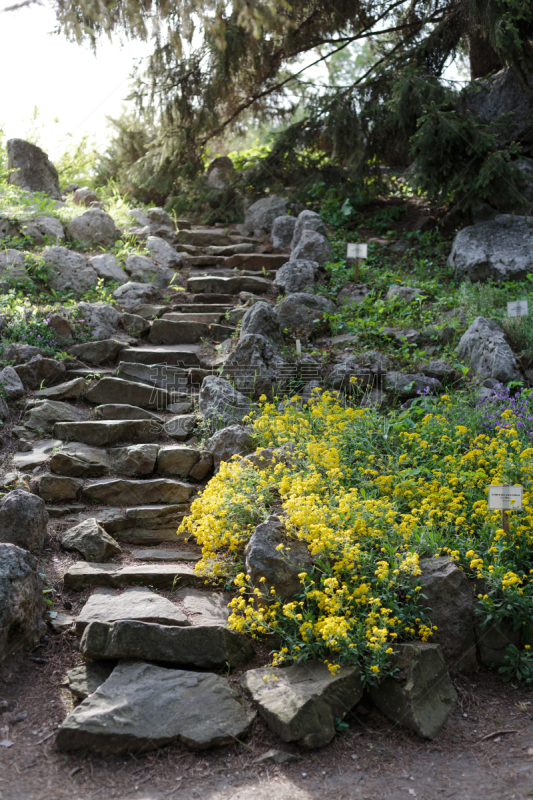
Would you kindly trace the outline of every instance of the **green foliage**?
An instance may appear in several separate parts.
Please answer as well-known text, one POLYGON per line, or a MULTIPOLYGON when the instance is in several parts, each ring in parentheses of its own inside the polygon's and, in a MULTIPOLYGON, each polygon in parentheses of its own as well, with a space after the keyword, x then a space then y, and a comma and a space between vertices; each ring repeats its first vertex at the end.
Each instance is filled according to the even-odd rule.
POLYGON ((28 301, 24 299, 23 295, 13 290, 8 294, 0 296, 0 310, 6 316, 7 322, 0 334, 0 350, 12 343, 32 345, 41 348, 45 355, 56 357, 64 352, 64 346, 57 341, 57 335, 55 330, 49 327, 49 319, 45 312, 34 309, 28 301))
POLYGON ((58 158, 54 159, 54 163, 58 171, 61 189, 64 189, 67 185, 74 183, 94 189, 96 184, 96 165, 99 157, 95 144, 86 133, 77 141, 70 144, 58 158))
POLYGON ((502 675, 502 679, 506 682, 517 680, 529 689, 533 689, 533 654, 528 644, 524 649, 520 650, 514 645, 511 644, 506 647, 506 654, 504 658, 504 664, 499 668, 498 672, 502 675))

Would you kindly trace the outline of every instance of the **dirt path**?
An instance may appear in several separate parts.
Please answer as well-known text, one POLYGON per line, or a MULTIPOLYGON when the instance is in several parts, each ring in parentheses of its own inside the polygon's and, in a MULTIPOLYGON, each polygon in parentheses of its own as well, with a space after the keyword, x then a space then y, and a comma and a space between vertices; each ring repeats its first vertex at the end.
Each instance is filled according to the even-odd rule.
POLYGON ((468 678, 455 676, 460 699, 438 742, 424 742, 388 722, 365 700, 348 719, 350 726, 344 737, 337 737, 327 748, 310 752, 279 742, 259 720, 245 743, 195 754, 180 745, 136 757, 103 757, 59 753, 54 744, 56 727, 71 707, 71 693, 61 684, 66 670, 80 659, 65 637, 55 636, 31 654, 19 654, 7 660, 0 672, 0 739, 15 742, 10 748, 0 747, 0 800, 86 800, 112 798, 124 800, 321 800, 328 797, 337 800, 383 800, 458 798, 462 800, 517 800, 533 796, 533 728, 532 695, 501 684, 496 676, 483 670, 468 678), (254 764, 254 759, 272 747, 299 755, 301 760, 282 766, 254 764), (501 730, 512 731, 485 739, 481 738, 501 730))

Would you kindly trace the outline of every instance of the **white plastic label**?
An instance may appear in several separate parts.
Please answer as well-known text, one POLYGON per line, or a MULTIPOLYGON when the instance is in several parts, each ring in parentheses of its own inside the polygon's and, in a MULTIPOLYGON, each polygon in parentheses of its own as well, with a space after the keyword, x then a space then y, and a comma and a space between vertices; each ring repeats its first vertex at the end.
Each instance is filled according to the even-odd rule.
POLYGON ((509 486, 511 485, 493 485, 489 487, 489 499, 488 504, 490 510, 522 510, 522 499, 523 487, 520 485, 509 486))
POLYGON ((299 339, 296 339, 296 352, 297 354, 301 354, 301 343, 299 339))
POLYGON ((512 301, 507 303, 507 317, 515 317, 528 316, 528 300, 519 300, 517 301, 512 301))
POLYGON ((353 243, 347 243, 347 258, 352 258, 367 259, 367 244, 353 243))

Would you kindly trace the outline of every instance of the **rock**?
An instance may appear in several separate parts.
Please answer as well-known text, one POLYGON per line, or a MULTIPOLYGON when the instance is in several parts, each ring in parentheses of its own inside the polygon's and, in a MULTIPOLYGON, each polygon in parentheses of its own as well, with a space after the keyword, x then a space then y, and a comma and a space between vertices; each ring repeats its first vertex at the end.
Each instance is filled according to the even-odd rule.
POLYGON ((228 294, 232 295, 237 294, 243 291, 252 292, 259 294, 265 294, 270 290, 272 285, 270 281, 264 278, 254 276, 238 275, 229 277, 213 275, 190 277, 187 281, 187 290, 194 294, 199 293, 214 294, 228 294))
POLYGON ((348 355, 342 358, 341 362, 335 365, 327 378, 327 385, 337 390, 342 390, 352 393, 375 385, 383 374, 392 368, 392 361, 386 356, 377 351, 368 351, 359 357, 348 355), (350 380, 355 378, 355 384, 350 380))
POLYGON ((189 626, 190 622, 185 614, 173 603, 145 587, 137 587, 126 589, 120 593, 113 589, 103 587, 96 589, 83 607, 76 621, 76 635, 81 636, 89 624, 95 621, 107 623, 112 623, 121 620, 131 620, 173 626, 189 626))
POLYGON ((167 389, 172 392, 174 398, 177 392, 182 399, 187 398, 186 392, 188 381, 188 371, 182 367, 174 367, 167 364, 157 364, 151 365, 125 362, 121 361, 118 368, 117 373, 118 377, 135 382, 143 383, 163 389, 167 389))
POLYGON ((298 216, 295 222, 293 237, 291 241, 291 250, 294 251, 300 241, 304 231, 309 231, 321 234, 323 237, 327 238, 327 231, 324 223, 319 214, 310 210, 303 210, 298 216))
POLYGON ((221 339, 232 334, 234 331, 231 327, 192 321, 175 321, 163 318, 155 320, 152 325, 149 337, 149 341, 155 344, 193 344, 201 341, 201 338, 214 337, 221 339))
POLYGON ((83 700, 87 697, 95 692, 109 677, 115 667, 114 662, 91 662, 89 661, 68 671, 67 674, 68 687, 73 695, 83 700))
POLYGON ((55 435, 59 438, 99 447, 100 446, 112 445, 120 442, 147 443, 154 442, 162 431, 162 426, 151 420, 103 420, 101 421, 77 422, 59 422, 54 427, 55 435))
POLYGON ((125 284, 130 278, 120 265, 114 255, 110 253, 94 256, 89 259, 89 264, 95 271, 99 277, 106 281, 113 281, 117 282, 121 285, 125 284))
POLYGON ((134 310, 138 305, 143 304, 154 303, 160 299, 160 291, 152 284, 147 284, 131 281, 129 281, 116 289, 113 293, 113 297, 121 307, 127 310, 134 310))
POLYGON ((86 363, 96 365, 100 365, 109 362, 114 362, 121 350, 128 346, 123 342, 116 339, 104 339, 96 342, 89 341, 71 347, 68 352, 86 363))
POLYGON ((16 453, 13 457, 13 463, 16 469, 21 471, 32 470, 38 467, 42 466, 50 460, 56 450, 61 447, 62 443, 60 440, 50 439, 46 439, 34 443, 32 447, 29 451, 16 453))
POLYGON ((272 586, 281 600, 289 600, 301 590, 300 573, 308 571, 312 565, 312 560, 307 545, 303 542, 295 540, 288 540, 283 520, 273 514, 262 523, 256 527, 244 551, 246 571, 255 586, 261 588, 260 578, 266 578, 265 588, 267 592, 272 586), (283 550, 277 548, 280 544, 284 545, 283 550))
POLYGON ((85 487, 83 494, 86 499, 93 500, 109 505, 133 505, 155 503, 186 503, 189 499, 194 490, 192 486, 171 479, 155 478, 157 479, 139 480, 109 479, 100 481, 85 487))
POLYGON ((390 658, 392 666, 398 669, 399 673, 370 688, 370 693, 375 704, 389 719, 413 731, 424 738, 431 739, 437 738, 445 722, 457 699, 457 695, 447 671, 441 648, 437 645, 421 642, 394 644, 395 653, 390 658))
POLYGON ((386 374, 385 381, 385 389, 401 399, 405 399, 418 396, 427 392, 433 395, 444 392, 444 388, 439 380, 428 377, 422 373, 410 374, 406 374, 394 371, 391 371, 386 374))
POLYGON ((71 342, 73 337, 71 328, 68 320, 57 314, 53 314, 49 317, 48 324, 49 328, 55 331, 59 342, 71 342))
POLYGON ((200 451, 191 447, 179 446, 164 446, 159 449, 157 461, 157 470, 158 474, 164 477, 171 477, 177 475, 186 477, 200 460, 200 451))
POLYGON ((184 415, 176 415, 164 424, 164 430, 167 435, 179 441, 185 441, 191 434, 198 421, 198 420, 195 414, 186 414, 184 415))
POLYGON ((74 218, 69 224, 67 228, 67 232, 71 240, 93 245, 99 245, 105 247, 111 247, 119 237, 115 224, 111 216, 102 210, 97 208, 91 208, 79 216, 74 218))
POLYGON ((316 262, 322 267, 328 261, 334 259, 334 252, 332 247, 327 238, 323 235, 312 230, 304 229, 296 246, 293 246, 291 253, 291 261, 306 260, 316 262))
POLYGON ((462 379, 462 375, 460 371, 455 369, 447 362, 443 360, 429 362, 428 364, 423 364, 421 368, 424 374, 431 378, 436 378, 442 383, 456 383, 462 379))
POLYGON ((35 355, 29 362, 15 366, 14 368, 25 389, 33 390, 40 389, 43 385, 48 386, 65 377, 66 371, 64 364, 53 359, 35 355))
POLYGON ((130 280, 145 283, 152 283, 159 289, 166 289, 170 284, 175 274, 169 269, 158 264, 151 258, 140 255, 131 255, 126 259, 125 270, 130 276, 130 280))
POLYGON ((199 673, 164 668, 142 663, 124 663, 117 666, 109 678, 68 716, 59 729, 56 742, 60 750, 81 750, 100 753, 145 752, 178 740, 193 749, 203 750, 213 746, 230 744, 241 739, 248 731, 255 716, 245 710, 237 693, 225 678, 209 673, 199 673))
POLYGON ((282 250, 287 250, 290 248, 296 223, 296 218, 292 216, 283 215, 275 218, 272 224, 271 235, 272 244, 275 249, 282 250))
POLYGON ((79 552, 87 561, 99 563, 118 554, 122 553, 120 546, 98 523, 97 518, 92 518, 60 534, 59 539, 62 547, 66 550, 79 552))
POLYGON ((254 447, 254 441, 249 429, 239 425, 232 425, 216 432, 207 442, 205 446, 208 451, 212 454, 215 472, 219 470, 220 464, 224 461, 230 461, 234 455, 241 455, 249 453, 254 447))
POLYGON ((235 389, 227 380, 214 376, 207 376, 202 383, 198 400, 198 408, 205 422, 213 430, 235 423, 242 422, 243 418, 249 414, 251 409, 251 401, 235 389))
POLYGON ((222 156, 214 159, 209 165, 207 171, 207 185, 212 188, 221 190, 226 188, 234 178, 236 173, 231 159, 226 156, 222 156))
POLYGON ((231 379, 237 389, 257 399, 264 394, 271 398, 277 387, 281 387, 286 376, 288 366, 271 342, 262 335, 252 334, 245 334, 238 342, 234 350, 227 358, 224 365, 222 376, 231 379))
POLYGON ((40 246, 47 244, 51 241, 62 244, 65 240, 65 232, 62 224, 60 220, 54 217, 39 216, 29 220, 26 224, 21 227, 21 233, 32 238, 34 246, 40 246))
POLYGON ((0 420, 4 421, 8 419, 9 415, 9 408, 7 403, 4 397, 0 396, 0 420))
POLYGON ((231 245, 231 240, 223 229, 216 230, 212 229, 206 230, 201 230, 197 229, 193 230, 180 228, 178 235, 178 242, 182 245, 191 245, 201 247, 231 245))
MULTIPOLYGON (((98 523, 119 542, 150 547, 165 542, 176 544, 177 538, 176 532, 188 510, 185 504, 173 504, 155 505, 149 505, 118 508, 98 509, 98 523)), ((77 524, 93 516, 94 512, 84 512, 67 517, 67 521, 77 524)))
POLYGON ((168 412, 173 414, 179 416, 189 415, 194 409, 194 404, 190 401, 181 401, 183 402, 170 403, 167 408, 168 412))
POLYGON ((240 334, 240 339, 249 334, 258 334, 281 345, 283 342, 283 338, 280 323, 278 317, 269 304, 263 301, 259 301, 247 309, 242 319, 240 334))
POLYGON ((111 464, 110 458, 105 450, 75 442, 64 444, 61 449, 53 454, 50 460, 50 469, 57 474, 78 477, 96 478, 106 475, 110 472, 111 464))
POLYGON ((201 560, 201 553, 193 551, 185 551, 180 549, 168 548, 163 549, 155 548, 146 548, 144 549, 134 550, 131 554, 136 560, 153 562, 151 561, 178 562, 187 561, 196 563, 201 560))
POLYGON ((49 625, 55 633, 61 633, 67 630, 72 630, 75 621, 74 617, 63 612, 49 612, 49 619, 47 620, 49 625))
POLYGON ((33 192, 44 192, 57 200, 61 200, 58 174, 57 170, 44 151, 35 145, 20 139, 14 138, 7 141, 7 153, 8 159, 7 168, 9 172, 8 182, 19 186, 24 189, 33 192))
POLYGON ((42 349, 34 346, 16 343, 11 343, 3 351, 2 356, 3 360, 12 362, 17 365, 27 362, 37 355, 43 355, 42 349))
POLYGON ((527 146, 533 144, 532 128, 533 124, 533 114, 530 101, 530 94, 525 89, 517 73, 511 67, 505 67, 492 76, 474 81, 466 90, 463 95, 462 102, 463 108, 475 116, 479 116, 485 122, 492 123, 500 116, 504 114, 510 114, 503 126, 499 126, 495 131, 501 144, 508 144, 513 141, 518 141, 527 146))
POLYGON ((124 404, 104 404, 96 407, 95 412, 96 416, 101 419, 122 420, 130 420, 151 419, 159 423, 163 423, 163 419, 158 415, 135 406, 124 404))
POLYGON ((521 380, 521 374, 515 357, 500 326, 492 320, 488 320, 479 316, 462 336, 456 349, 457 357, 466 362, 470 368, 472 374, 484 378, 493 378, 504 383, 514 380, 521 380))
POLYGON ((76 591, 83 591, 96 587, 123 588, 129 585, 145 585, 152 588, 165 589, 173 589, 178 582, 180 586, 191 584, 203 584, 204 580, 197 577, 192 569, 188 566, 168 564, 149 564, 135 565, 121 568, 112 564, 104 564, 90 563, 83 561, 70 566, 64 576, 64 586, 76 591))
POLYGON ((302 331, 303 334, 310 334, 322 323, 324 314, 334 312, 335 306, 332 301, 322 297, 299 292, 288 296, 277 305, 275 309, 279 319, 282 330, 302 331))
POLYGON ((163 408, 167 405, 168 394, 164 389, 160 389, 144 384, 125 380, 121 378, 103 377, 85 394, 85 399, 91 402, 99 404, 116 404, 137 406, 143 408, 163 408))
POLYGON ((510 644, 519 648, 521 644, 521 632, 520 628, 515 631, 512 618, 500 620, 497 625, 489 621, 485 625, 486 612, 482 615, 474 614, 474 632, 480 661, 484 666, 492 668, 501 666, 505 663, 506 649, 510 644))
POLYGON ((467 277, 472 281, 495 280, 499 282, 506 280, 520 280, 533 270, 533 232, 528 223, 529 217, 506 214, 500 214, 492 220, 480 223, 464 228, 456 235, 448 261, 449 265, 455 267, 455 278, 459 279, 467 277))
POLYGON ((175 599, 180 602, 187 615, 192 618, 193 625, 219 625, 226 626, 229 616, 229 610, 228 605, 231 599, 230 595, 219 592, 207 592, 188 587, 175 592, 175 599))
POLYGON ((245 305, 241 306, 235 306, 229 310, 226 314, 224 319, 232 326, 236 326, 244 317, 248 309, 245 305))
POLYGON ((386 300, 391 300, 397 297, 402 301, 409 303, 422 294, 422 290, 414 287, 391 285, 386 296, 386 300))
POLYGON ((423 233, 433 230, 437 227, 437 221, 435 217, 429 216, 427 217, 419 217, 415 222, 412 228, 412 230, 416 232, 423 233))
POLYGON ((127 333, 131 336, 139 338, 149 332, 152 324, 139 315, 124 313, 122 316, 122 324, 127 333))
POLYGON ((446 662, 449 666, 457 669, 472 670, 476 668, 476 652, 473 627, 474 621, 473 592, 465 573, 450 559, 444 557, 422 559, 419 564, 422 573, 420 579, 423 589, 425 612, 431 623, 438 627, 431 638, 431 643, 440 645, 446 662))
POLYGON ((306 748, 317 748, 327 745, 335 736, 335 720, 344 716, 363 696, 363 688, 359 668, 355 666, 343 666, 335 675, 331 674, 326 664, 314 660, 286 668, 264 667, 247 671, 239 680, 242 689, 256 704, 260 715, 271 730, 285 742, 294 741, 306 748))
POLYGON ((43 500, 35 495, 21 489, 15 489, 0 499, 0 544, 11 544, 37 554, 42 550, 48 521, 48 514, 43 500))
POLYGON ((254 759, 254 764, 273 764, 280 765, 301 760, 301 756, 296 754, 283 751, 276 749, 270 749, 260 756, 254 759))
POLYGON ((200 451, 200 457, 196 464, 190 472, 189 475, 189 479, 198 482, 202 482, 213 469, 213 457, 211 453, 205 450, 200 451))
POLYGON ((77 294, 82 294, 97 284, 98 276, 93 267, 89 266, 85 257, 80 254, 61 246, 45 247, 42 254, 44 261, 52 268, 52 275, 49 279, 48 284, 51 288, 57 291, 71 290, 77 294))
POLYGON ((340 305, 360 304, 364 301, 370 290, 367 285, 358 283, 359 284, 349 284, 342 289, 337 296, 337 300, 340 305))
POLYGON ((145 319, 150 321, 154 319, 162 316, 170 311, 172 307, 165 305, 146 304, 142 304, 134 308, 135 315, 141 316, 145 319))
POLYGON ((22 420, 22 424, 30 430, 38 432, 47 432, 53 429, 56 422, 67 421, 78 421, 84 419, 85 415, 83 410, 64 402, 48 400, 37 400, 35 404, 26 411, 22 420))
POLYGON ((315 261, 300 260, 296 261, 291 260, 278 270, 273 285, 281 290, 285 294, 291 294, 297 292, 304 292, 306 288, 313 288, 315 281, 315 274, 318 270, 319 264, 315 261))
POLYGON ((0 384, 4 392, 9 400, 19 400, 24 394, 24 386, 17 373, 13 367, 7 365, 0 373, 0 384))
POLYGON ((98 202, 98 198, 95 192, 88 187, 83 187, 75 190, 73 200, 76 205, 82 205, 88 207, 94 202, 98 202))
POLYGON ((242 229, 245 236, 253 235, 258 237, 271 232, 272 227, 274 220, 278 217, 286 214, 289 204, 287 199, 272 195, 272 196, 261 199, 252 204, 246 211, 244 224, 242 229))
POLYGON ((58 401, 70 399, 78 399, 86 389, 86 380, 81 377, 57 385, 52 387, 40 389, 37 393, 37 398, 58 401))
POLYGON ((149 221, 150 226, 156 228, 167 228, 173 231, 174 229, 174 224, 172 219, 164 209, 159 207, 153 207, 146 210, 145 213, 149 221))
POLYGON ((142 348, 134 347, 128 348, 122 351, 120 355, 121 362, 149 365, 160 368, 168 366, 175 367, 179 366, 183 369, 186 367, 199 367, 200 363, 199 354, 202 349, 201 345, 194 344, 192 345, 174 345, 154 346, 156 345, 144 346, 142 348))
POLYGON ((46 607, 43 594, 44 586, 38 570, 38 561, 24 549, 13 544, 2 543, 0 547, 0 663, 7 656, 20 649, 30 649, 34 647, 46 630, 43 618, 46 607))
POLYGON ((153 236, 149 236, 146 241, 146 246, 150 253, 153 260, 162 267, 176 270, 181 268, 183 264, 183 256, 179 253, 169 244, 164 239, 153 236))
POLYGON ((254 655, 254 650, 249 640, 243 635, 218 624, 189 627, 172 626, 128 620, 120 620, 109 623, 95 621, 90 623, 84 631, 80 644, 80 651, 84 656, 92 659, 113 658, 133 658, 208 669, 218 669, 229 666, 234 667, 244 666, 254 655))
POLYGON ((134 477, 138 477, 151 475, 154 471, 159 448, 156 444, 140 444, 127 447, 114 448, 109 451, 112 462, 113 471, 118 474, 134 477))
POLYGON ((3 280, 29 280, 29 276, 26 270, 25 263, 25 254, 16 249, 7 249, 0 252, 0 278, 3 280))
POLYGON ((46 502, 57 502, 76 499, 83 485, 83 481, 76 478, 49 474, 41 476, 39 483, 39 493, 42 499, 46 502))
POLYGON ((81 302, 77 305, 79 321, 85 321, 90 327, 93 338, 97 340, 105 340, 113 338, 115 336, 121 317, 120 313, 111 305, 103 303, 93 303, 81 302))

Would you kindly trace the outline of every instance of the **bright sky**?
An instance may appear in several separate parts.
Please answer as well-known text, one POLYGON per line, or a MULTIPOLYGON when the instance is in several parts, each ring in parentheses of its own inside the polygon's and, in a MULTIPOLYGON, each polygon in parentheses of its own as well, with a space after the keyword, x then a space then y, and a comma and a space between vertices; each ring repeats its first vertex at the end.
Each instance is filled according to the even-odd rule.
MULTIPOLYGON (((54 160, 73 139, 77 140, 87 132, 103 145, 106 139, 106 116, 118 116, 129 88, 128 79, 136 62, 151 51, 150 43, 131 42, 122 47, 105 39, 99 46, 96 58, 89 48, 79 46, 51 33, 55 26, 55 16, 51 8, 36 5, 11 12, 0 13, 0 74, 3 74, 0 111, 0 127, 7 138, 24 138, 30 129, 34 107, 39 108, 39 122, 44 124, 41 134, 41 145, 54 160)), ((0 0, 0 10, 14 4, 14 0, 0 0)))

